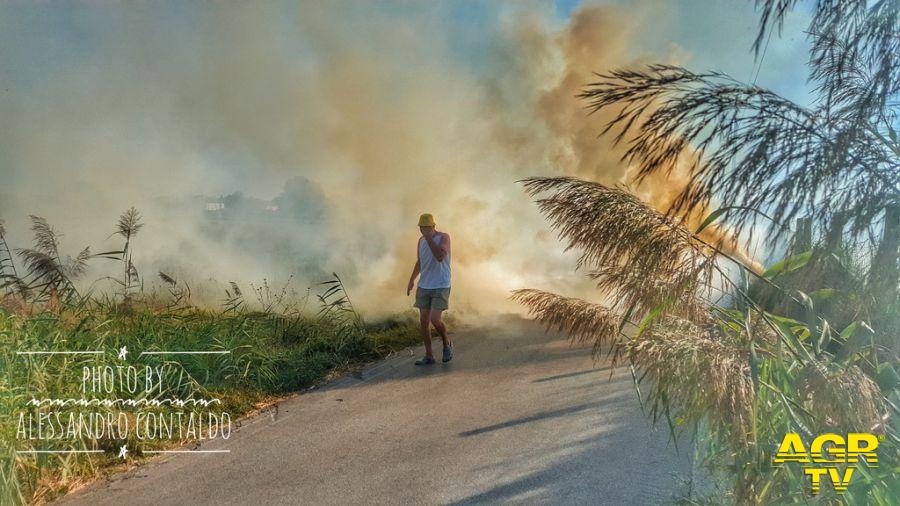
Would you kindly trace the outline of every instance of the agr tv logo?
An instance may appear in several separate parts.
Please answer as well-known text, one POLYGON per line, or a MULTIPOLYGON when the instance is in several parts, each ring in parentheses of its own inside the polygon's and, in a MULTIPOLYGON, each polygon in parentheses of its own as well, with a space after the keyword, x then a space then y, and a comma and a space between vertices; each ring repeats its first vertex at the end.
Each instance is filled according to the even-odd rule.
POLYGON ((868 433, 848 433, 846 439, 840 435, 831 433, 821 434, 812 441, 808 452, 798 433, 787 433, 784 438, 773 461, 777 465, 793 462, 801 464, 804 474, 810 476, 812 495, 819 492, 823 477, 827 477, 833 485, 835 491, 840 494, 846 491, 860 458, 871 468, 878 468, 877 452, 879 437, 868 433), (839 469, 838 465, 847 465, 842 474, 839 469))

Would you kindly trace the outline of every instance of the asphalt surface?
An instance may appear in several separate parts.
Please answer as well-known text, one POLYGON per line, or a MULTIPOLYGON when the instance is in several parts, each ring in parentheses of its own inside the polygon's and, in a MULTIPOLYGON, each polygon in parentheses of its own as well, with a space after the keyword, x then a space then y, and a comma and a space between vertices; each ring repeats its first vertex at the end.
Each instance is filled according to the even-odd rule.
POLYGON ((400 354, 284 402, 275 409, 244 422, 228 441, 209 441, 199 449, 229 449, 230 453, 184 454, 171 455, 81 490, 61 501, 66 504, 116 505, 221 504, 459 504, 512 502, 520 503, 640 505, 670 503, 686 491, 691 471, 690 451, 680 443, 676 453, 665 428, 653 429, 642 414, 628 368, 611 369, 606 362, 593 363, 589 347, 571 345, 564 337, 545 333, 537 325, 508 316, 491 325, 454 332, 455 356, 453 362, 423 368, 412 365, 422 348, 400 354))

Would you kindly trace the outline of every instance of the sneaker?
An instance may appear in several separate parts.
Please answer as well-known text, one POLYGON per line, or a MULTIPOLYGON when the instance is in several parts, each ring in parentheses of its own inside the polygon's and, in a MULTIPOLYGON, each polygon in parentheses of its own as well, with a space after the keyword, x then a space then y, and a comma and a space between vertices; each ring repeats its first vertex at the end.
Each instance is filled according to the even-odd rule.
POLYGON ((421 359, 415 361, 415 365, 420 366, 435 364, 435 358, 426 356, 421 359))
POLYGON ((452 360, 453 356, 452 345, 451 346, 445 347, 443 349, 442 363, 446 363, 452 360))

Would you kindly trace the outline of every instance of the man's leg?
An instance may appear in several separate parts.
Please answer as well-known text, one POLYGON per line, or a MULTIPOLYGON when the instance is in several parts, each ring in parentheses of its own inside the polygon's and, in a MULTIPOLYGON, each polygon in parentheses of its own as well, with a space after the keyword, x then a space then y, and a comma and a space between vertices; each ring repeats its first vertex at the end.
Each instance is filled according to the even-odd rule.
POLYGON ((420 308, 420 324, 421 332, 425 347, 425 357, 433 357, 433 353, 431 340, 432 340, 430 324, 430 309, 420 308))
POLYGON ((442 320, 442 309, 430 309, 430 320, 439 334, 442 340, 443 345, 445 348, 451 346, 451 343, 447 334, 446 327, 442 320))

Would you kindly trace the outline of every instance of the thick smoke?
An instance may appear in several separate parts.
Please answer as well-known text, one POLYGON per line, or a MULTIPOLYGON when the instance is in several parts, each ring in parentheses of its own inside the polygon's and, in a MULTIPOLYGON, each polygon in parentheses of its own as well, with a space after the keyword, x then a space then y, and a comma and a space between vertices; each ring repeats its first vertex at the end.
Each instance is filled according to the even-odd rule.
MULTIPOLYGON (((43 215, 66 234, 62 246, 72 252, 89 243, 98 251, 116 242, 108 237, 118 213, 133 205, 143 211, 146 226, 136 241, 136 261, 148 280, 157 269, 197 281, 246 282, 295 276, 300 289, 336 271, 343 276, 357 302, 369 312, 386 312, 409 306, 404 291, 415 256, 417 214, 430 211, 454 241, 454 308, 465 310, 514 310, 507 298, 511 288, 538 287, 575 295, 591 294, 590 281, 572 271, 574 255, 566 254, 515 180, 532 175, 570 174, 612 184, 627 180, 628 168, 619 163, 620 152, 598 136, 605 116, 588 116, 576 95, 596 71, 644 61, 633 49, 636 28, 647 29, 663 11, 584 5, 562 22, 547 7, 509 4, 472 23, 473 34, 450 28, 447 18, 463 14, 431 4, 409 4, 400 12, 379 4, 326 2, 301 6, 255 3, 244 5, 206 4, 163 14, 149 4, 114 7, 78 6, 61 16, 50 4, 0 16, 0 66, 13 80, 0 100, 0 212, 14 243, 25 245, 28 214, 43 215), (53 40, 35 40, 28 30, 48 33, 54 23, 63 23, 79 43, 75 48, 53 40), (33 55, 46 60, 35 62, 45 73, 28 69, 33 55)), ((664 209, 686 176, 677 173, 669 179, 657 177, 636 190, 647 200, 664 209)), ((654 61, 676 62, 683 57, 675 47, 669 55, 652 55, 654 61)))

